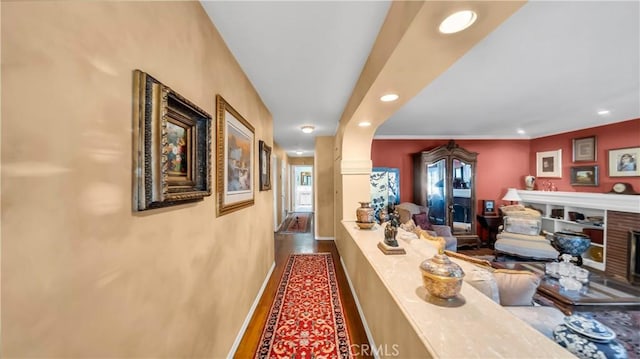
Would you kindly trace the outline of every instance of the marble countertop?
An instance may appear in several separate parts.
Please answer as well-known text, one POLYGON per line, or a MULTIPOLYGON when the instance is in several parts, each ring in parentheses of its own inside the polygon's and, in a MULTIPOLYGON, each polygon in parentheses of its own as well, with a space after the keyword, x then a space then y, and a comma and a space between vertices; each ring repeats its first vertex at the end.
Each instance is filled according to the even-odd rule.
MULTIPOLYGON (((574 356, 554 342, 468 284, 463 282, 460 298, 452 301, 436 300, 431 298, 423 287, 419 264, 437 253, 436 249, 429 243, 416 237, 412 233, 400 231, 397 238, 399 243, 406 251, 406 255, 385 255, 377 247, 377 243, 384 238, 383 228, 379 224, 370 230, 360 230, 354 221, 343 221, 343 225, 388 290, 402 312, 407 318, 427 349, 436 357, 445 358, 569 358, 574 356)), ((462 261, 453 260, 464 268, 469 264, 462 261)))

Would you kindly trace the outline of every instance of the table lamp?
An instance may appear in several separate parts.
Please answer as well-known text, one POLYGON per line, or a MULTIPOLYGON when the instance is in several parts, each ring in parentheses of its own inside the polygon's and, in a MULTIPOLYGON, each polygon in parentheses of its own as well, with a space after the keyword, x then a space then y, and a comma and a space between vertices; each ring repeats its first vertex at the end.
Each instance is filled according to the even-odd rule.
POLYGON ((517 190, 514 188, 508 188, 506 195, 501 199, 504 201, 510 201, 512 205, 513 204, 515 204, 512 202, 520 202, 521 200, 520 196, 518 194, 517 190))

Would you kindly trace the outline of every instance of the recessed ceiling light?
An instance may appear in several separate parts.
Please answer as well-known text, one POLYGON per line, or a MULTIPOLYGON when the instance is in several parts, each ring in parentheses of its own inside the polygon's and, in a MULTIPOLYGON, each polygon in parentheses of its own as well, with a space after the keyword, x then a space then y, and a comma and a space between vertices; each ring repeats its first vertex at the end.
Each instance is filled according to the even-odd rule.
POLYGON ((599 116, 600 115, 606 115, 610 114, 610 111, 608 110, 601 110, 597 112, 599 116))
POLYGON ((518 128, 517 133, 522 135, 526 133, 525 130, 521 129, 519 129, 518 128))
POLYGON ((371 123, 367 121, 363 121, 364 122, 360 122, 358 125, 358 126, 363 127, 367 127, 371 126, 371 123))
POLYGON ((306 125, 301 127, 302 132, 307 133, 312 133, 314 131, 314 127, 309 125, 306 125))
POLYGON ((394 93, 389 93, 391 94, 386 94, 381 97, 380 98, 381 101, 385 102, 389 102, 397 100, 399 97, 398 95, 394 93))
POLYGON ((303 151, 296 151, 295 153, 298 155, 302 155, 303 153, 303 151))
POLYGON ((446 34, 450 34, 459 32, 471 26, 475 22, 477 18, 477 14, 473 11, 469 10, 464 10, 452 14, 448 16, 445 20, 443 20, 439 27, 439 32, 446 34))

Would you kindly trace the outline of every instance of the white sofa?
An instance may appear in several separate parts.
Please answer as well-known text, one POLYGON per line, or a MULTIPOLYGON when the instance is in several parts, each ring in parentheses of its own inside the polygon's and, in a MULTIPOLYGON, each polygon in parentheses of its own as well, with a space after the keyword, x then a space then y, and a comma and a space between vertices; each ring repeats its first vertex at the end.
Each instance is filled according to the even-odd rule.
POLYGON ((521 257, 543 260, 555 260, 559 255, 558 251, 551 246, 550 242, 545 236, 541 235, 542 231, 542 223, 541 214, 537 211, 520 205, 502 206, 501 211, 503 215, 503 230, 497 234, 494 246, 496 257, 504 254, 513 255, 521 257))

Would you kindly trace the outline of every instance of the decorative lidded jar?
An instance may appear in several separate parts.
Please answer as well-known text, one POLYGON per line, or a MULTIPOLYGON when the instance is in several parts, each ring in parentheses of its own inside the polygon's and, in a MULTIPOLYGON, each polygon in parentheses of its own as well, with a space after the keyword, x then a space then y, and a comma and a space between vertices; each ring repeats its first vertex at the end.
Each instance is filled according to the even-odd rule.
POLYGON ((357 222, 366 223, 373 223, 375 219, 374 218, 374 209, 370 206, 370 202, 359 202, 361 206, 361 207, 357 208, 356 213, 357 222))
POLYGON ((527 175, 524 180, 525 182, 525 186, 526 190, 533 190, 534 188, 535 181, 535 177, 531 175, 527 175))
POLYGON ((420 265, 420 269, 422 273, 423 285, 431 295, 439 298, 448 299, 453 299, 458 295, 461 289, 464 275, 462 268, 457 264, 453 262, 440 250, 438 254, 424 261, 420 265))

